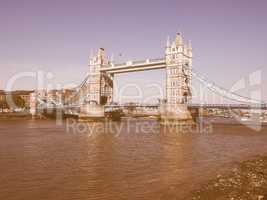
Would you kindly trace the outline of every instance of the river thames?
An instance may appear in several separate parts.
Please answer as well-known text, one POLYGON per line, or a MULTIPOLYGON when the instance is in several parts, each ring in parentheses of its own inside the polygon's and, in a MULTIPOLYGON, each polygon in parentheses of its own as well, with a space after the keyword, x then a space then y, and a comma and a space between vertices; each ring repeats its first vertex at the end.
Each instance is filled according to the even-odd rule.
MULTIPOLYGON (((110 133, 106 131, 97 133, 88 133, 92 131, 97 131, 97 129, 87 129, 80 127, 81 131, 73 130, 65 122, 61 125, 57 125, 55 121, 49 120, 27 121, 19 120, 7 121, 0 121, 0 199, 7 200, 25 199, 30 200, 42 199, 79 200, 107 199, 111 200, 126 199, 182 199, 203 183, 218 173, 224 173, 236 163, 261 155, 267 155, 267 126, 258 131, 254 131, 243 125, 230 124, 226 125, 222 124, 213 125, 210 132, 163 132, 160 128, 153 132, 136 130, 136 125, 129 128, 124 125, 115 130, 120 132, 110 133)), ((140 126, 158 126, 157 121, 138 121, 140 126)))

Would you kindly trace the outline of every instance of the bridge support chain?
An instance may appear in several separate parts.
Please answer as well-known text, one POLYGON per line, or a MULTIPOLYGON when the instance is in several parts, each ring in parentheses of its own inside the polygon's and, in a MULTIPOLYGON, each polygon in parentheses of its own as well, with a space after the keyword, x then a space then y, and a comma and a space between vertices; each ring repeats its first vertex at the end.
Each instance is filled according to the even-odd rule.
POLYGON ((186 104, 165 104, 160 106, 160 120, 162 125, 166 125, 173 124, 181 125, 186 124, 184 125, 194 124, 194 120, 191 113, 186 104))

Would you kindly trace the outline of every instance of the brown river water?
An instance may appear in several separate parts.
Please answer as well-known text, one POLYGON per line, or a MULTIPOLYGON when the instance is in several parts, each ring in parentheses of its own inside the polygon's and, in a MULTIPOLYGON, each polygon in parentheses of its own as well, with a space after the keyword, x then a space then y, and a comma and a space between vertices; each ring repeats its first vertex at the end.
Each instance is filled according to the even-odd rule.
POLYGON ((167 199, 165 200, 182 199, 192 191, 219 173, 227 172, 234 164, 251 158, 258 155, 267 155, 267 126, 258 131, 254 131, 244 126, 232 124, 224 125, 214 125, 211 131, 191 131, 163 130, 156 121, 140 121, 116 123, 112 124, 111 128, 91 127, 87 125, 65 122, 61 125, 57 125, 54 121, 30 121, 15 120, 11 121, 0 121, 0 200, 98 200, 141 199, 148 200, 167 199), (112 126, 115 131, 111 131, 112 126))

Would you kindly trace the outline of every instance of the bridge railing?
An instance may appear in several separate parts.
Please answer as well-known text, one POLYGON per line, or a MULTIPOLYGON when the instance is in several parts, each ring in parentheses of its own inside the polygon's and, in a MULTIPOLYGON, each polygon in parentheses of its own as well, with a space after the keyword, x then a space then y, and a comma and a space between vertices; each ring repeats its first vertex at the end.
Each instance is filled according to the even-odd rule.
POLYGON ((114 64, 115 67, 124 66, 126 65, 126 62, 122 63, 114 64))
POLYGON ((133 61, 132 63, 133 65, 144 64, 146 63, 146 60, 141 60, 139 61, 133 61))
MULTIPOLYGON (((131 61, 122 63, 114 64, 113 67, 116 67, 125 66, 128 64, 126 63, 131 63, 131 65, 140 65, 150 63, 154 63, 163 62, 166 60, 163 58, 157 58, 155 59, 149 59, 143 60, 131 61)), ((106 67, 111 67, 113 66, 103 66, 106 67)))
POLYGON ((155 62, 164 62, 165 60, 165 58, 158 58, 154 59, 150 59, 150 62, 154 63, 155 62))
POLYGON ((267 107, 267 105, 265 104, 188 104, 189 107, 210 108, 230 108, 247 109, 266 109, 267 107))
POLYGON ((106 105, 104 106, 106 107, 159 107, 159 104, 108 104, 106 105))

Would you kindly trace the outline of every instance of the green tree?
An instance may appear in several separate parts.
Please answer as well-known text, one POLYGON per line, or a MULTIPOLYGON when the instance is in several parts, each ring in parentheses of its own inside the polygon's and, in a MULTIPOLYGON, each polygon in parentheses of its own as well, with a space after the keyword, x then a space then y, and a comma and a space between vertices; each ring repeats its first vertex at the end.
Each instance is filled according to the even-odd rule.
POLYGON ((6 103, 7 107, 8 108, 14 109, 17 108, 25 108, 26 104, 23 98, 22 99, 19 95, 13 94, 8 94, 6 97, 6 99, 4 103, 2 104, 5 105, 6 103))
POLYGON ((15 105, 19 108, 25 108, 26 104, 23 98, 22 98, 18 95, 12 95, 12 98, 15 105))
POLYGON ((0 107, 1 109, 5 109, 9 108, 9 107, 5 99, 1 100, 0 101, 0 107))

